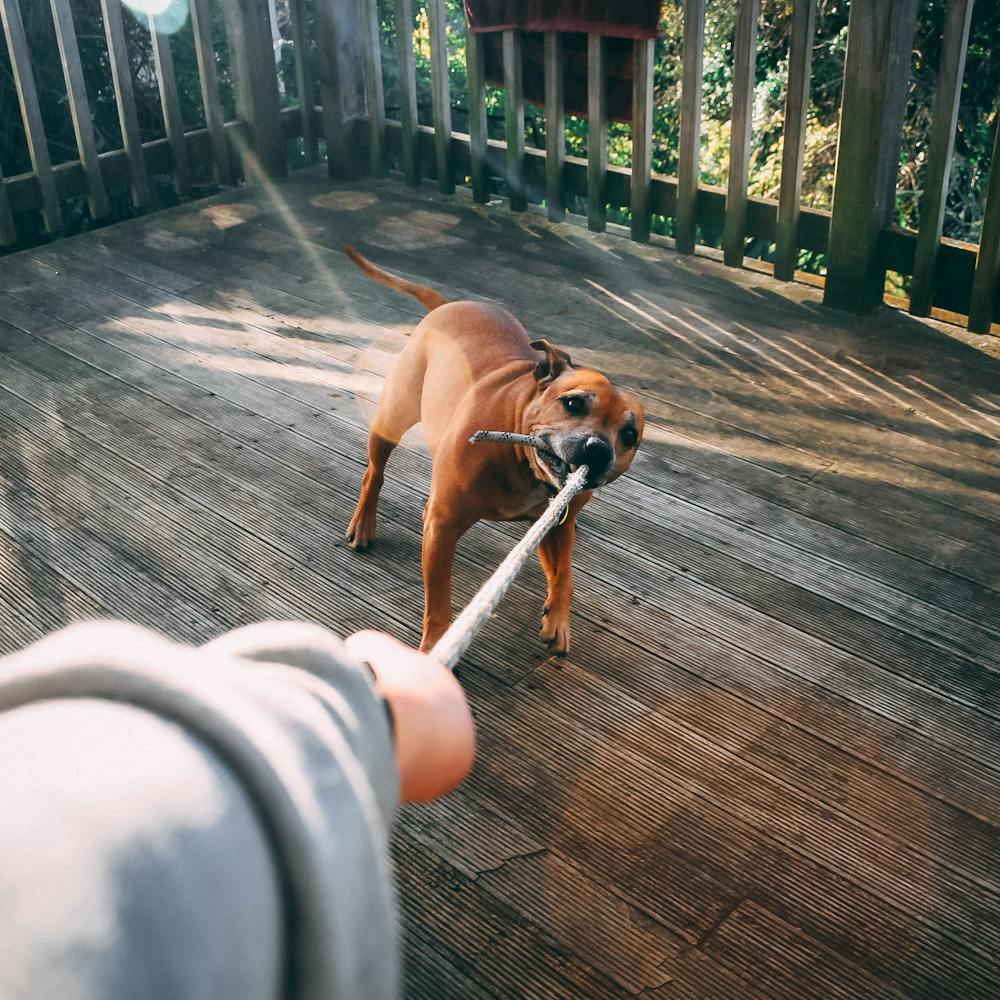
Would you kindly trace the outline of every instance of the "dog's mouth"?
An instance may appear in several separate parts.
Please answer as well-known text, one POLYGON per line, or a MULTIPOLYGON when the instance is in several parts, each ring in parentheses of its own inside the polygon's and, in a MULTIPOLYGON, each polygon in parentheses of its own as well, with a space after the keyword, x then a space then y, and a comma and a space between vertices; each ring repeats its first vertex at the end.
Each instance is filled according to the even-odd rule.
POLYGON ((575 467, 566 462, 553 452, 537 450, 535 456, 537 464, 550 484, 560 490, 563 486, 575 467))
MULTIPOLYGON (((547 447, 545 449, 539 448, 534 451, 535 464, 542 473, 546 482, 557 490, 562 488, 571 474, 577 470, 580 466, 568 462, 559 455, 553 442, 544 433, 541 436, 547 447)), ((589 489, 595 489, 600 484, 588 478, 585 487, 589 489)))

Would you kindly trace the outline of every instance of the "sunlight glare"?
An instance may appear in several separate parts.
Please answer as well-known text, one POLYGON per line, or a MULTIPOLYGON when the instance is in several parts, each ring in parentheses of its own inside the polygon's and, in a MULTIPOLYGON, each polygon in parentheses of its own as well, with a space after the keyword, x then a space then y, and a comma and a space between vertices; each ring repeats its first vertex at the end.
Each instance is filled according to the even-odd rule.
POLYGON ((180 30, 186 24, 189 13, 189 5, 188 0, 122 0, 123 5, 142 22, 155 20, 155 29, 162 34, 172 34, 180 30))

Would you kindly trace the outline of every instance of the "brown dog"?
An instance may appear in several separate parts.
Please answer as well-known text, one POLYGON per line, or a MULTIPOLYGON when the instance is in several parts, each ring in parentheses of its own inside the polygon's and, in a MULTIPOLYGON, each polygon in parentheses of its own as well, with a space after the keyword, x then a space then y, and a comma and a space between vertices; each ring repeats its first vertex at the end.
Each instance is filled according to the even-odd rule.
POLYGON ((355 512, 345 535, 358 551, 367 548, 375 533, 377 503, 388 456, 407 430, 422 421, 433 462, 430 497, 424 511, 423 560, 425 603, 421 649, 427 652, 450 625, 452 568, 457 541, 476 521, 536 519, 575 466, 588 465, 588 488, 572 500, 565 520, 542 541, 538 555, 549 584, 540 634, 555 654, 566 654, 570 644, 569 613, 573 587, 571 563, 577 513, 591 499, 593 489, 617 478, 629 468, 644 430, 642 405, 595 370, 572 367, 569 355, 543 340, 531 342, 521 324, 500 305, 469 301, 448 302, 434 290, 388 275, 350 247, 344 247, 356 264, 373 279, 416 298, 430 310, 414 331, 388 377, 372 423, 368 446, 369 463, 355 512), (469 436, 479 429, 535 434, 546 440, 553 457, 508 444, 469 444, 469 436))

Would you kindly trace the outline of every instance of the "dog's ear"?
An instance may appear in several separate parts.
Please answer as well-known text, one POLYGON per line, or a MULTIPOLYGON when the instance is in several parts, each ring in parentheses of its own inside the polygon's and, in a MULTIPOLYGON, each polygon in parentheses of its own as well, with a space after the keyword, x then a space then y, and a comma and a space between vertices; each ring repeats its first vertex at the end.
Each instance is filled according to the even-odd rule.
POLYGON ((553 346, 546 339, 540 339, 530 343, 531 348, 545 353, 545 358, 537 363, 534 370, 534 378, 541 383, 549 383, 557 377, 568 367, 572 367, 571 359, 568 353, 561 349, 553 346))

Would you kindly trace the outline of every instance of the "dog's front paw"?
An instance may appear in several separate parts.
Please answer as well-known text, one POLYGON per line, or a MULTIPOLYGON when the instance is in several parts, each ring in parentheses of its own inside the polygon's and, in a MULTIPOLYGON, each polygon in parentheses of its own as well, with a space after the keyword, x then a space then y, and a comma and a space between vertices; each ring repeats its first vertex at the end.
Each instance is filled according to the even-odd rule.
POLYGON ((559 614, 547 609, 543 614, 540 636, 548 647, 552 655, 565 656, 569 652, 571 635, 569 617, 568 613, 559 614))
POLYGON ((369 547, 375 535, 376 519, 374 515, 356 513, 345 531, 345 537, 354 549, 358 551, 364 551, 369 547))

